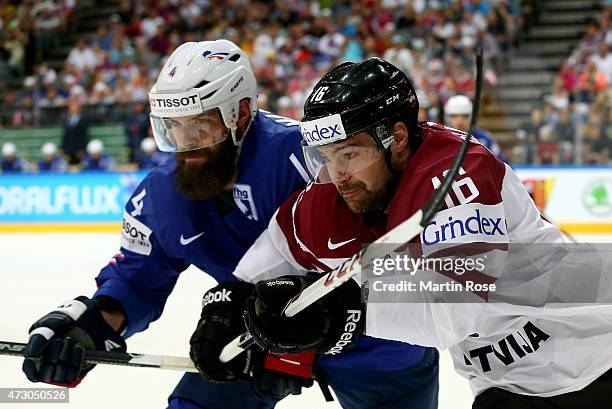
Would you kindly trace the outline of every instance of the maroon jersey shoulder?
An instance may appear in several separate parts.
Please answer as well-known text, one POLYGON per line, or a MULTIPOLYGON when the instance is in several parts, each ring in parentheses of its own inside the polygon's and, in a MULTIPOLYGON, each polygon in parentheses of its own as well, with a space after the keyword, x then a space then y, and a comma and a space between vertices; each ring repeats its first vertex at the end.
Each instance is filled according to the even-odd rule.
MULTIPOLYGON (((409 159, 400 180, 390 206, 387 228, 392 229, 415 213, 426 201, 443 180, 446 172, 451 166, 465 137, 465 133, 439 124, 429 123, 422 123, 422 144, 409 159)), ((479 203, 487 205, 500 203, 503 180, 505 173, 505 165, 500 161, 485 147, 473 139, 469 146, 459 173, 445 200, 443 209, 466 203, 479 203)))
POLYGON ((327 271, 331 267, 324 261, 341 259, 350 257, 361 249, 362 244, 371 242, 384 232, 384 223, 371 227, 365 223, 361 215, 351 212, 337 192, 334 184, 311 184, 302 190, 294 193, 279 209, 276 219, 286 239, 290 250, 295 260, 306 269, 327 271))

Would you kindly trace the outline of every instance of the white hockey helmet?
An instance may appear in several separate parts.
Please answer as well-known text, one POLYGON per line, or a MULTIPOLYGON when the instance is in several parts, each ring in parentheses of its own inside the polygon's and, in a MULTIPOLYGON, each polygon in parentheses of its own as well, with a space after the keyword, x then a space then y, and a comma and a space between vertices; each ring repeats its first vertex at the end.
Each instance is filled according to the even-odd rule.
POLYGON ((16 146, 13 142, 8 142, 2 145, 2 156, 6 158, 7 157, 11 157, 15 156, 17 151, 16 146))
POLYGON ((149 94, 151 110, 150 118, 154 136, 160 150, 168 152, 178 152, 199 149, 221 142, 227 138, 227 132, 212 125, 213 121, 207 119, 208 114, 216 116, 219 111, 224 125, 230 130, 235 145, 240 146, 236 133, 239 110, 239 102, 244 98, 250 98, 251 121, 255 118, 257 107, 257 86, 250 62, 244 52, 235 44, 227 40, 208 41, 184 43, 173 52, 161 70, 157 80, 149 94))
POLYGON ((104 151, 104 145, 102 141, 98 139, 92 139, 87 145, 86 150, 89 155, 93 155, 100 154, 104 151))
POLYGON ((457 115, 465 115, 470 116, 472 111, 472 103, 468 97, 464 95, 455 95, 448 99, 448 100, 444 106, 444 112, 446 116, 457 115))
POLYGON ((157 151, 157 147, 155 142, 153 138, 149 137, 145 138, 141 141, 140 148, 143 152, 147 153, 151 153, 157 151))
POLYGON ((57 153, 57 149, 56 145, 52 142, 47 142, 42 145, 41 150, 41 155, 44 156, 52 156, 56 154, 57 153))

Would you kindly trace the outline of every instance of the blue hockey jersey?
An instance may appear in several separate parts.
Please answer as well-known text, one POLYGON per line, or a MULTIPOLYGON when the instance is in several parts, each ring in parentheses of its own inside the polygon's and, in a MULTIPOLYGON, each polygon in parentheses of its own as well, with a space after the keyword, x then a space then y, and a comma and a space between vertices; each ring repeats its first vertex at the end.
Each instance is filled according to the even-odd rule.
POLYGON ((96 279, 99 288, 95 295, 107 295, 121 302, 127 317, 126 337, 146 329, 150 323, 159 317, 180 273, 192 264, 221 282, 235 279, 232 273, 241 257, 266 227, 271 216, 290 193, 306 184, 308 175, 304 168, 300 144, 301 138, 297 122, 260 110, 244 141, 241 153, 239 173, 232 192, 204 200, 190 200, 175 190, 174 181, 176 161, 172 158, 150 172, 135 191, 125 208, 122 231, 121 250, 101 272, 96 279))
POLYGON ((84 171, 110 171, 114 169, 115 163, 113 157, 109 155, 103 154, 102 156, 96 159, 89 155, 87 155, 83 158, 82 165, 84 171))
POLYGON ((38 160, 38 170, 41 172, 55 172, 62 173, 68 171, 68 165, 66 161, 62 157, 58 156, 54 156, 50 161, 43 159, 38 160))

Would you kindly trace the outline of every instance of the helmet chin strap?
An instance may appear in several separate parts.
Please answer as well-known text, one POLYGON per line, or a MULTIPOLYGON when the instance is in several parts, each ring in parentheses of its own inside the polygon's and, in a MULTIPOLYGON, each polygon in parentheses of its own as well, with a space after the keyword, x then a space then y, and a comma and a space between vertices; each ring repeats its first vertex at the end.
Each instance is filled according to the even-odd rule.
POLYGON ((237 166, 238 164, 242 149, 244 139, 248 133, 255 119, 252 115, 239 141, 238 138, 237 131, 238 131, 237 127, 235 123, 230 126, 230 131, 234 145, 237 146, 237 153, 235 158, 234 165, 237 166))

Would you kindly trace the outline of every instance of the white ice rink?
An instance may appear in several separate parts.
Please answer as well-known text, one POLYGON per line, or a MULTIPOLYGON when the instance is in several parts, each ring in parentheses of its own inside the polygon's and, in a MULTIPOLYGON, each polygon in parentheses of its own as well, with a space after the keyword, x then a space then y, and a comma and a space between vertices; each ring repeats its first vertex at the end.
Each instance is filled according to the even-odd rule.
MULTIPOLYGON (((0 254, 2 258, 2 284, 0 288, 0 340, 25 341, 29 325, 59 303, 79 295, 91 295, 95 288, 94 277, 100 269, 119 248, 119 235, 106 233, 79 233, 61 234, 42 233, 38 234, 0 234, 0 254)), ((166 408, 166 398, 181 375, 177 372, 152 369, 131 368, 98 365, 85 379, 79 387, 70 391, 70 404, 0 404, 0 408, 52 408, 57 409, 166 408)), ((148 331, 130 338, 128 342, 128 351, 184 356, 188 354, 188 341, 199 316, 202 294, 214 282, 196 268, 190 268, 182 274, 175 289, 168 301, 162 318, 151 325, 148 331)), ((454 373, 448 353, 442 353, 439 409, 461 409, 470 407, 472 398, 466 381, 454 373)), ((34 387, 21 372, 21 358, 0 356, 0 388, 34 387)), ((338 408, 337 403, 326 404, 317 386, 304 392, 302 396, 285 399, 277 408, 338 408)), ((588 241, 610 241, 612 236, 589 236, 588 241)))

